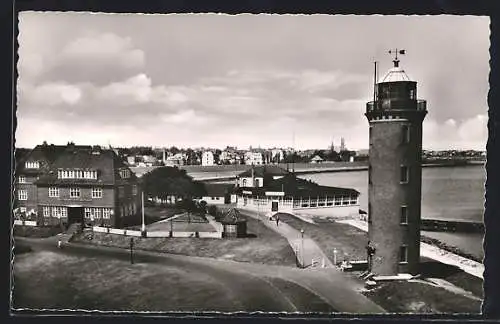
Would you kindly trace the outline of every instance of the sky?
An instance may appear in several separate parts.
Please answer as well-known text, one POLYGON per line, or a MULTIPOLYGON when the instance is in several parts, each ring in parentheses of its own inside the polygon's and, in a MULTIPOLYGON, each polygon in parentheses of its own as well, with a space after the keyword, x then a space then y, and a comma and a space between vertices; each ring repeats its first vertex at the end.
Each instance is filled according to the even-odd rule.
POLYGON ((297 149, 328 148, 332 141, 338 146, 343 136, 348 149, 366 149, 368 145, 368 122, 363 112, 373 93, 373 61, 379 62, 381 76, 392 67, 392 56, 386 52, 392 48, 405 49, 400 65, 412 79, 418 82, 418 98, 427 100, 428 114, 423 124, 423 149, 485 149, 487 137, 487 101, 489 62, 489 17, 467 16, 241 15, 205 14, 173 14, 167 15, 21 12, 19 16, 19 59, 18 63, 16 147, 32 147, 45 141, 55 144, 77 143, 119 146, 192 147, 293 147, 297 149))

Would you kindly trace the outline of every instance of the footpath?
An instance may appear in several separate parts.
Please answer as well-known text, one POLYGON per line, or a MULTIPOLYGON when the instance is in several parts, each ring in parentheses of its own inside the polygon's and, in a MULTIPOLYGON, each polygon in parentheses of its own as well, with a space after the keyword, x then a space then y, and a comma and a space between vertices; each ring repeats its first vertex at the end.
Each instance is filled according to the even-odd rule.
POLYGON ((334 266, 315 241, 306 235, 302 235, 300 231, 283 222, 276 223, 276 220, 269 220, 269 216, 265 215, 260 215, 256 212, 248 210, 244 210, 240 209, 239 211, 244 215, 249 216, 262 222, 265 226, 279 234, 287 239, 294 252, 295 253, 299 264, 304 268, 313 267, 320 268, 333 268, 334 266))
MULTIPOLYGON (((435 246, 421 242, 421 256, 422 256, 447 264, 458 267, 463 271, 477 277, 483 279, 484 265, 480 263, 460 256, 435 246)), ((368 231, 368 224, 362 220, 350 219, 352 220, 347 220, 337 221, 340 223, 344 223, 360 229, 364 231, 368 231)))

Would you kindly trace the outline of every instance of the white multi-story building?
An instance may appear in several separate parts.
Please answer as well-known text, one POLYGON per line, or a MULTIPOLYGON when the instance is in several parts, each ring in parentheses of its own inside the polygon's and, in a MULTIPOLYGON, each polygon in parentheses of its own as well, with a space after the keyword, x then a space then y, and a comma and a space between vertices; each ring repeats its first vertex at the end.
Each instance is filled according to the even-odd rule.
POLYGON ((215 164, 214 161, 214 154, 210 151, 204 151, 202 155, 202 166, 211 166, 215 164))
POLYGON ((245 153, 245 164, 250 165, 259 165, 263 164, 263 158, 262 153, 249 151, 245 153))
POLYGON ((272 161, 279 162, 281 162, 283 160, 284 156, 284 154, 282 150, 278 149, 274 149, 272 150, 271 151, 271 157, 272 161))

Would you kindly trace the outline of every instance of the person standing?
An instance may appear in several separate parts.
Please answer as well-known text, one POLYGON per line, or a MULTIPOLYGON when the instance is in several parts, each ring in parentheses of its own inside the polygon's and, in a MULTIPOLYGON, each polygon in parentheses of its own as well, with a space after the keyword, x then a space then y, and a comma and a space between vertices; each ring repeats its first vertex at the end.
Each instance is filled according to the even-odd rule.
POLYGON ((373 256, 375 253, 375 248, 372 244, 369 240, 366 246, 367 254, 367 261, 368 271, 371 272, 372 268, 373 256))
POLYGON ((277 213, 276 215, 276 223, 278 227, 279 225, 279 217, 277 213))

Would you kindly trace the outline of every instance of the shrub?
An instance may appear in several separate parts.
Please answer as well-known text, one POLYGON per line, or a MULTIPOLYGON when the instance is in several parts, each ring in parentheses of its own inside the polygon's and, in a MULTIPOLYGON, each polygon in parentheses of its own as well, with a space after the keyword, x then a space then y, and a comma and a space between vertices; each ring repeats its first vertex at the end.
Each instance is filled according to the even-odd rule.
POLYGON ((216 217, 217 217, 218 211, 216 206, 212 205, 208 207, 208 213, 213 216, 216 217))

